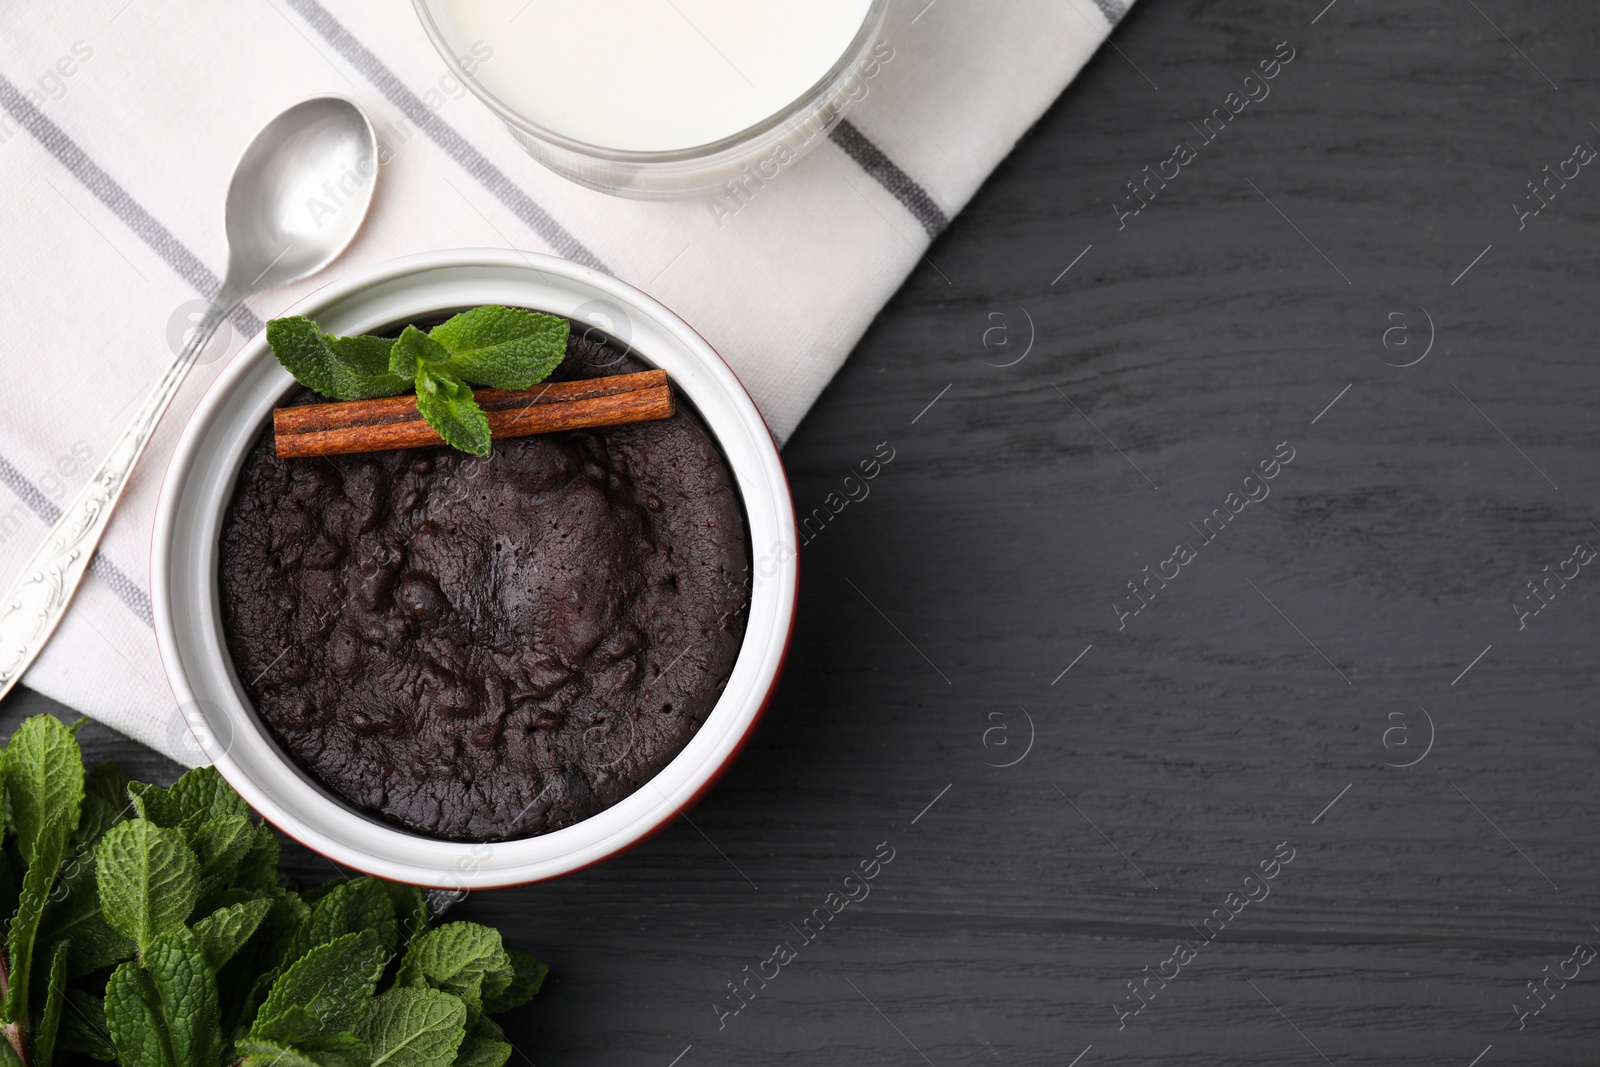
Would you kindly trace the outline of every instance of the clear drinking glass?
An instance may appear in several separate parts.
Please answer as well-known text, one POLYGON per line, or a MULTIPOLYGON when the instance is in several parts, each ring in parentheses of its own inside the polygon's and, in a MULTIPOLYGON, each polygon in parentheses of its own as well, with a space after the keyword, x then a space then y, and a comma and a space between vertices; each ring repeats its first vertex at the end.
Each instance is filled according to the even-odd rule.
POLYGON ((468 88, 503 120, 518 144, 552 171, 584 186, 613 195, 646 200, 687 199, 726 189, 729 183, 767 182, 824 140, 852 104, 864 97, 876 68, 872 53, 880 32, 889 0, 872 0, 858 32, 825 75, 808 90, 769 117, 728 137, 693 147, 660 151, 617 150, 573 139, 536 124, 488 90, 465 66, 461 58, 470 55, 471 42, 449 40, 442 27, 437 0, 412 0, 423 25, 437 50, 468 88))

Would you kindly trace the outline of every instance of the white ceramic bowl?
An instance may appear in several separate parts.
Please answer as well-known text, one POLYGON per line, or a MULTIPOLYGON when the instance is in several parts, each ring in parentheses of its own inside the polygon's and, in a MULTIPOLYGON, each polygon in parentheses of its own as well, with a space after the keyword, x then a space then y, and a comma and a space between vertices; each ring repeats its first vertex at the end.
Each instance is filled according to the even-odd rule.
MULTIPOLYGON (((448 890, 500 887, 553 878, 609 858, 666 825, 710 787, 748 738, 775 686, 792 628, 797 590, 797 561, 788 558, 752 588, 745 638, 726 688, 701 729, 659 774, 620 803, 571 826, 532 838, 493 843, 452 842, 421 836, 366 816, 336 797, 287 756, 255 713, 234 671, 224 638, 217 577, 220 528, 243 460, 292 382, 260 334, 244 346, 207 393, 183 433, 162 488, 152 541, 152 603, 163 664, 180 708, 201 750, 246 800, 280 830, 341 865, 393 880, 448 890)), ((596 326, 669 374, 679 395, 699 413, 729 462, 743 503, 751 545, 794 544, 795 517, 788 486, 772 436, 755 406, 731 370, 703 338, 662 304, 612 277, 555 257, 503 250, 462 250, 410 256, 329 285, 283 313, 312 317, 325 331, 347 335, 488 303, 533 308, 596 326)))

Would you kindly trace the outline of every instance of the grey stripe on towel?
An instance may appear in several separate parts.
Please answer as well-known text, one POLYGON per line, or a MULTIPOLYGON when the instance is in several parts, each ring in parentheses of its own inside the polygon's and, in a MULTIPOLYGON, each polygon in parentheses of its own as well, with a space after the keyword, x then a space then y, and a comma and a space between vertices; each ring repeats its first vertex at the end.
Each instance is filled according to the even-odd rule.
POLYGON ((285 0, 302 17, 417 127, 429 135, 461 166, 563 256, 610 274, 604 263, 451 126, 444 122, 409 89, 367 48, 315 0, 285 0))
POLYGON ((1092 0, 1113 26, 1117 25, 1128 10, 1127 4, 1121 0, 1092 0))
MULTIPOLYGON (((148 594, 124 572, 109 560, 104 553, 97 551, 90 564, 90 572, 103 581, 122 602, 148 626, 153 626, 153 614, 148 594)), ((10 462, 0 455, 0 483, 10 488, 28 508, 50 526, 60 518, 60 508, 35 486, 10 462)))
POLYGON ((930 238, 936 237, 948 223, 948 217, 917 182, 890 159, 855 126, 846 119, 839 122, 831 134, 831 139, 864 170, 886 188, 921 224, 930 238))
MULTIPOLYGON (((6 79, 0 75, 0 105, 74 176, 182 278, 207 298, 215 294, 220 285, 218 277, 208 268, 57 126, 47 118, 6 79)), ((241 305, 229 318, 245 337, 261 331, 263 324, 249 309, 241 305)))

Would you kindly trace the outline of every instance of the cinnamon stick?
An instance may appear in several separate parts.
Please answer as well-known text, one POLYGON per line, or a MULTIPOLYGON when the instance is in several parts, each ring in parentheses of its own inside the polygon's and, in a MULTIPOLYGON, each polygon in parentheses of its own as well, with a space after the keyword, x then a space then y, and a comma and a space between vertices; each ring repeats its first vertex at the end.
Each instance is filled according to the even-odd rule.
MULTIPOLYGON (((665 371, 651 371, 575 381, 544 383, 528 390, 506 391, 483 388, 474 390, 475 398, 485 413, 493 438, 500 439, 543 433, 663 419, 674 414, 675 405, 665 371)), ((404 395, 379 399, 304 405, 274 409, 273 417, 276 452, 281 459, 436 446, 444 443, 418 412, 414 396, 404 395)))

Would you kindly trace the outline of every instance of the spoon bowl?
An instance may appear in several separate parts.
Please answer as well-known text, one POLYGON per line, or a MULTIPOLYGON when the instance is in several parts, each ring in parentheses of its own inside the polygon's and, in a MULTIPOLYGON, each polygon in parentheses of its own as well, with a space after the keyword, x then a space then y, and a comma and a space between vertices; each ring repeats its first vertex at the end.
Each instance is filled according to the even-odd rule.
POLYGON ((264 126, 240 158, 226 200, 226 231, 231 253, 227 288, 252 292, 277 287, 318 272, 334 260, 355 236, 371 203, 377 166, 375 131, 361 110, 348 100, 333 96, 309 99, 285 110, 264 126))

